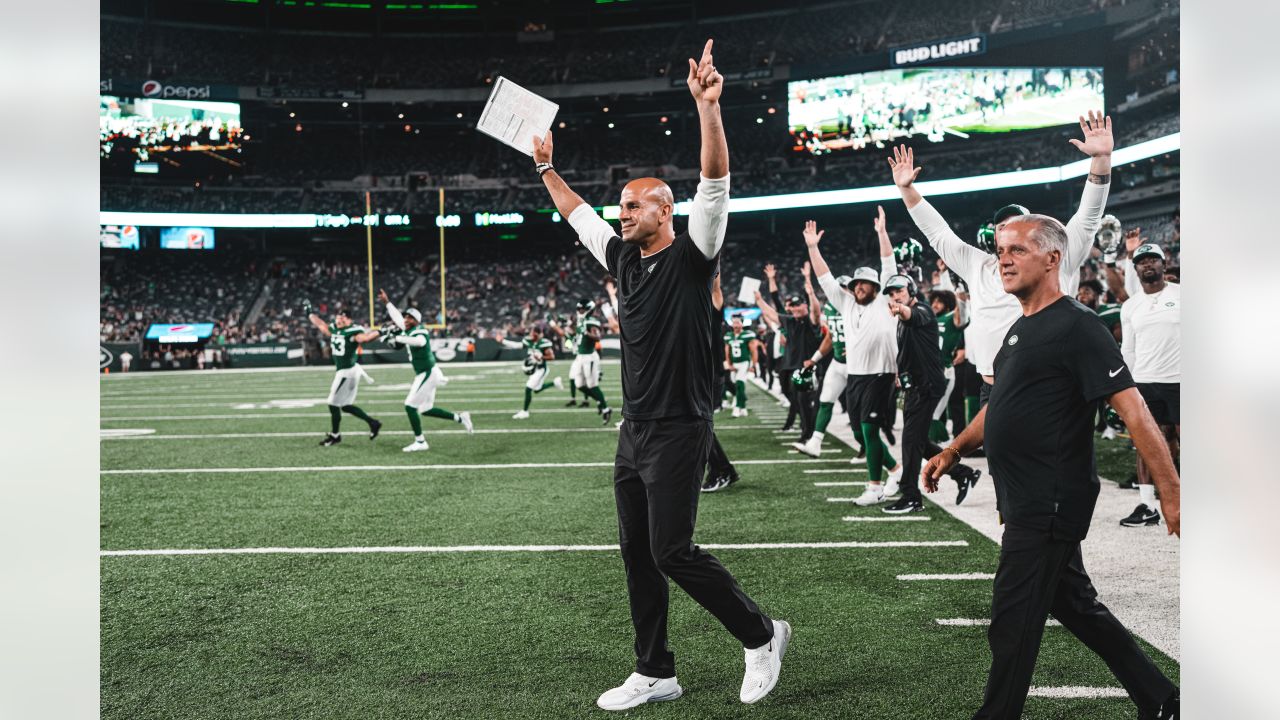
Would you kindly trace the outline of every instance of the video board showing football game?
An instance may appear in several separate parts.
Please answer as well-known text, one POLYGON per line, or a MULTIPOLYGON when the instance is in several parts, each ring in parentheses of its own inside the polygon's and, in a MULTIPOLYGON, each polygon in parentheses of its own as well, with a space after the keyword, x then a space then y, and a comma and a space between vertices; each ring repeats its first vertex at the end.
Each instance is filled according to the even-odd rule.
POLYGON ((243 135, 239 103, 151 98, 134 98, 100 95, 100 156, 105 159, 117 154, 133 155, 134 160, 145 165, 158 154, 188 151, 233 151, 240 148, 243 135))
POLYGON ((934 143, 950 138, 966 138, 975 133, 1002 133, 1076 123, 1087 110, 1103 108, 1103 70, 1099 67, 1042 67, 1034 68, 925 68, 899 69, 790 82, 788 86, 788 122, 797 149, 819 154, 840 149, 882 148, 896 141, 921 134, 934 143))

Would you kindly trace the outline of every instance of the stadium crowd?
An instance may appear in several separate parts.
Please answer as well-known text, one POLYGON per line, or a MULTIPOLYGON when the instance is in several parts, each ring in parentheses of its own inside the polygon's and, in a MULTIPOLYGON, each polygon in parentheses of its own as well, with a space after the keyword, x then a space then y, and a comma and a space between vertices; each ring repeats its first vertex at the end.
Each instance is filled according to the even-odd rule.
POLYGON ((725 68, 766 68, 775 64, 822 63, 885 50, 896 45, 972 32, 993 33, 1052 22, 1064 17, 1084 15, 1114 3, 1101 0, 1028 0, 941 2, 937 0, 861 0, 798 11, 790 8, 751 16, 708 17, 696 22, 671 22, 655 26, 560 30, 521 38, 516 33, 404 35, 313 34, 265 28, 196 28, 123 17, 103 17, 100 62, 103 77, 177 79, 226 84, 302 86, 337 88, 384 87, 413 88, 482 86, 500 74, 518 74, 526 84, 600 82, 661 77, 681 68, 665 59, 684 57, 675 49, 696 45, 709 35, 718 38, 717 59, 725 68), (432 63, 421 62, 424 44, 431 48, 432 63), (957 28, 952 17, 969 17, 966 27, 957 28), (945 4, 947 13, 934 11, 945 4))

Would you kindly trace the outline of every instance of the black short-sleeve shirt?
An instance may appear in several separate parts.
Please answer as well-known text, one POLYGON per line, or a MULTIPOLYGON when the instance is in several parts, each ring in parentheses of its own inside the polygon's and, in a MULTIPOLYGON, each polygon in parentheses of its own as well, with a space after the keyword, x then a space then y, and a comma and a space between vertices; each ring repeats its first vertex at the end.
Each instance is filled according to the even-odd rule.
POLYGON ((944 392, 946 383, 939 352, 940 342, 936 316, 928 305, 919 301, 911 307, 911 318, 899 321, 897 365, 899 369, 899 376, 907 375, 913 391, 927 394, 934 391, 944 392))
POLYGON ((1093 442, 1096 401, 1135 385, 1114 338, 1093 311, 1066 295, 1037 313, 1019 318, 1008 331, 994 361, 995 378, 986 410, 984 443, 997 491, 998 505, 1005 522, 1050 531, 1066 540, 1082 540, 1087 533, 1099 490, 1093 442))
POLYGON ((623 417, 640 420, 695 416, 710 421, 715 405, 713 387, 717 366, 723 363, 722 335, 717 334, 719 314, 711 302, 711 284, 718 267, 718 255, 707 259, 686 232, 676 236, 670 247, 642 259, 639 247, 613 237, 606 246, 607 270, 618 280, 619 314, 622 350, 623 417))

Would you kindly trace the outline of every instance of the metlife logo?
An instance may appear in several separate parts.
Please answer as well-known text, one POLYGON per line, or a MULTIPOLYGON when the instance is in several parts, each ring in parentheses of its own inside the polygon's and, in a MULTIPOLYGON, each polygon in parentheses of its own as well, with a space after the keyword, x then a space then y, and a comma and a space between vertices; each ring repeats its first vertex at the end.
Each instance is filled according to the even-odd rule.
POLYGON ((196 86, 166 85, 158 81, 148 80, 142 84, 141 89, 142 96, 148 98, 160 98, 165 99, 169 98, 190 99, 210 99, 211 89, 210 85, 196 86))

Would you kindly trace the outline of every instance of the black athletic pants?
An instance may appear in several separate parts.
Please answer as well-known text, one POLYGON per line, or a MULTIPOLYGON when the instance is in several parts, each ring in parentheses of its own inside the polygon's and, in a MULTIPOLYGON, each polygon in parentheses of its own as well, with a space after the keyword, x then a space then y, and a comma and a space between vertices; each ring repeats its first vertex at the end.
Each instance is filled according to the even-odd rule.
POLYGON ((626 571, 632 619, 635 630, 636 672, 650 677, 675 677, 674 656, 667 647, 668 577, 705 608, 745 647, 756 649, 772 639, 772 624, 715 557, 699 548, 692 541, 701 484, 713 435, 711 422, 697 418, 671 418, 653 421, 627 419, 619 431, 614 481, 621 551, 626 571))
POLYGON ((791 374, 795 368, 780 370, 780 375, 783 379, 783 392, 789 403, 788 415, 784 426, 791 427, 798 416, 800 421, 801 433, 800 442, 807 441, 814 431, 817 410, 816 399, 818 395, 816 390, 802 391, 797 390, 791 381, 791 374))
POLYGON ((994 584, 992 622, 987 635, 993 657, 983 703, 973 720, 1016 720, 1021 717, 1048 614, 1052 614, 1062 625, 1102 658, 1139 708, 1140 717, 1154 716, 1155 711, 1176 689, 1137 645, 1123 625, 1098 601, 1096 591, 1083 565, 1079 542, 1055 537, 1047 530, 1037 530, 1015 525, 1006 525, 994 584))
POLYGON ((966 426, 967 422, 965 402, 965 387, 961 376, 961 367, 955 367, 957 381, 948 400, 947 415, 951 425, 951 434, 953 438, 958 436, 966 426))
POLYGON ((933 413, 941 399, 945 387, 924 390, 913 388, 905 391, 903 408, 904 422, 901 441, 903 472, 900 483, 901 493, 904 498, 922 503, 919 480, 923 458, 935 454, 933 449, 938 447, 930 442, 928 435, 933 413))
POLYGON ((735 470, 725 451, 719 442, 717 437, 713 432, 711 436, 711 442, 708 460, 708 476, 714 478, 728 475, 735 474, 735 470))

